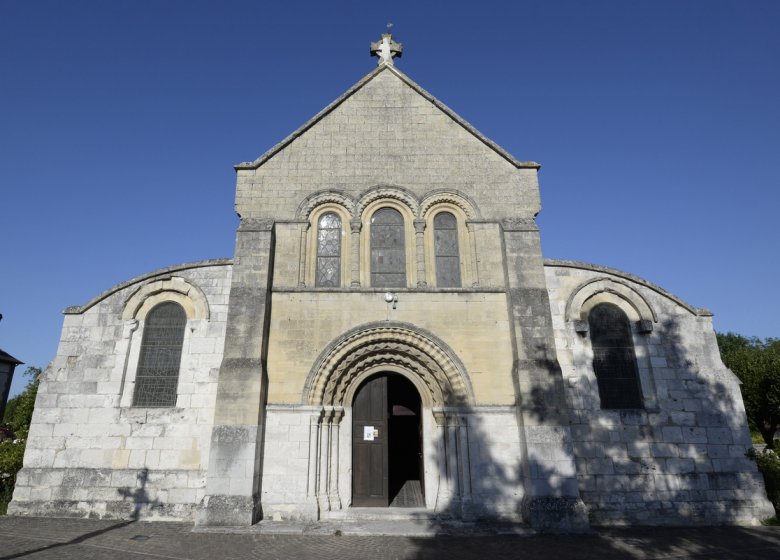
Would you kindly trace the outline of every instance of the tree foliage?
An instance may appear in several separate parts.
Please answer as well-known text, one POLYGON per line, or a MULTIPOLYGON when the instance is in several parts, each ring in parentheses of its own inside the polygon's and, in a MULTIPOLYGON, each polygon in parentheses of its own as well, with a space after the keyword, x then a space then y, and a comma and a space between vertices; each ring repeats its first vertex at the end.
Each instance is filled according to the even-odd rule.
POLYGON ((22 467, 27 436, 31 421, 41 372, 41 368, 29 366, 23 374, 31 378, 24 391, 12 399, 8 401, 3 420, 4 432, 12 434, 11 440, 0 441, 0 514, 4 514, 11 497, 17 474, 22 467))
POLYGON ((739 378, 742 383, 741 388, 750 427, 759 432, 769 448, 774 448, 774 435, 780 426, 780 339, 769 338, 762 340, 754 337, 748 338, 732 333, 722 334, 718 333, 717 339, 723 361, 739 378))

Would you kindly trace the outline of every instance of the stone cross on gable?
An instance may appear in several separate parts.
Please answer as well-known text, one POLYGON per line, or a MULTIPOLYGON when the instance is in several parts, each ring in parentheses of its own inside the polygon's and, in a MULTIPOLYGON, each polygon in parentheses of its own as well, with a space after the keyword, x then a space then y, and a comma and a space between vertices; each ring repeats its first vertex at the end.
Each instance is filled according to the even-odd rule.
POLYGON ((378 65, 385 64, 392 66, 394 63, 393 58, 402 56, 403 45, 394 41, 393 42, 391 33, 383 33, 380 41, 371 43, 370 48, 371 56, 378 56, 378 65))

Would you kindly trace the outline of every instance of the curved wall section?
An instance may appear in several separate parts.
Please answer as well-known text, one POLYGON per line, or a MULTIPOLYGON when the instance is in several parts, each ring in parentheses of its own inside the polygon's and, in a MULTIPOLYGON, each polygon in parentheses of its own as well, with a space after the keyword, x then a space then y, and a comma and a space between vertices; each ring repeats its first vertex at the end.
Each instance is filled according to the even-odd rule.
POLYGON ((222 358, 232 266, 225 260, 172 267, 141 276, 112 288, 79 308, 68 308, 57 353, 45 372, 40 385, 23 469, 19 474, 10 512, 20 515, 181 518, 192 519, 196 505, 204 495, 219 366, 222 358), (174 407, 132 407, 136 372, 147 309, 167 300, 181 304, 187 316, 174 407))
POLYGON ((752 447, 736 377, 721 363, 710 312, 690 306, 675 296, 643 279, 612 269, 568 261, 545 261, 545 274, 550 298, 555 342, 563 375, 581 497, 589 509, 592 523, 684 524, 751 523, 770 512, 762 497, 761 480, 754 463, 746 458, 745 452, 752 447), (594 372, 595 347, 588 324, 590 310, 605 302, 619 307, 629 320, 641 393, 641 405, 635 408, 612 408, 599 400, 599 383, 594 372), (733 489, 725 494, 719 490, 727 487, 733 489))

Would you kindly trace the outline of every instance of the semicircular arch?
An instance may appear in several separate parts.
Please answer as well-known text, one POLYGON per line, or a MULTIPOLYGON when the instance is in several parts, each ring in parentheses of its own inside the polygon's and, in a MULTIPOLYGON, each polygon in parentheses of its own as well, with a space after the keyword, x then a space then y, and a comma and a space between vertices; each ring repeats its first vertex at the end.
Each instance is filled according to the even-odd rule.
POLYGON ((408 377, 419 390, 424 404, 429 407, 474 403, 473 390, 465 367, 449 346, 434 335, 413 325, 397 322, 381 322, 359 326, 336 339, 324 349, 312 367, 305 383, 302 398, 302 404, 342 406, 350 405, 356 386, 369 375, 381 371, 394 371, 408 377))
POLYGON ((307 220, 312 212, 316 208, 325 204, 334 204, 345 209, 350 216, 354 218, 355 202, 349 195, 338 191, 328 190, 314 193, 308 196, 300 203, 296 213, 299 219, 307 220))
POLYGON ((478 219, 480 215, 479 211, 475 203, 466 195, 454 190, 444 189, 438 189, 427 193, 420 204, 420 216, 424 218, 430 209, 438 205, 446 204, 450 204, 460 209, 468 220, 478 219))
POLYGON ((374 202, 381 200, 394 200, 398 201, 409 208, 414 218, 418 218, 420 205, 418 200, 414 193, 402 187, 387 185, 373 187, 364 192, 360 197, 356 205, 354 214, 355 218, 361 218, 365 212, 366 208, 374 202))
POLYGON ((158 304, 167 301, 174 301, 182 306, 186 314, 188 320, 204 319, 208 320, 210 315, 208 301, 202 290, 197 286, 180 277, 172 277, 164 280, 156 280, 145 284, 138 289, 126 300, 122 314, 122 319, 132 319, 143 320, 149 311, 158 304))
POLYGON ((646 299, 637 291, 633 287, 622 281, 602 277, 589 280, 576 288, 568 298, 565 311, 566 321, 581 320, 586 320, 589 310, 599 303, 607 302, 616 304, 623 309, 632 320, 643 320, 657 323, 657 315, 646 299))

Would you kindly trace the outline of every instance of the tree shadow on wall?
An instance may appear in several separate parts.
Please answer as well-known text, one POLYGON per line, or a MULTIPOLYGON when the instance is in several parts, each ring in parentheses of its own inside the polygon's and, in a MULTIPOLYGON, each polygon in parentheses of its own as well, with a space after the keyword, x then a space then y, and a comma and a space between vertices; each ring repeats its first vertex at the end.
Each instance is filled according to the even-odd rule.
POLYGON ((128 518, 100 529, 81 534, 69 540, 48 545, 31 550, 0 557, 0 560, 10 560, 24 557, 64 547, 81 544, 93 538, 125 527, 138 521, 144 508, 153 508, 162 506, 160 500, 150 498, 147 488, 149 473, 148 468, 142 468, 137 475, 137 483, 134 488, 126 487, 121 487, 117 491, 124 500, 129 498, 131 507, 128 518))
MULTIPOLYGON (((780 533, 771 530, 712 526, 735 525, 768 513, 755 508, 754 497, 764 492, 755 465, 746 456, 751 446, 739 395, 731 396, 738 387, 718 356, 704 351, 717 349, 714 339, 705 347, 701 339, 685 341, 680 323, 671 318, 658 326, 636 358, 652 364, 649 381, 652 395, 645 394, 645 408, 636 410, 601 410, 590 355, 575 356, 575 367, 563 372, 566 410, 561 411, 563 420, 570 426, 579 492, 588 510, 590 523, 599 529, 596 535, 518 536, 518 526, 509 524, 523 518, 523 492, 531 475, 536 485, 547 485, 553 495, 560 482, 560 475, 532 457, 525 457, 516 442, 503 441, 488 415, 461 403, 446 421, 467 422, 469 476, 456 484, 459 490, 437 505, 436 516, 425 520, 435 537, 414 539, 417 558, 447 557, 457 553, 491 557, 556 556, 576 558, 602 558, 606 556, 717 555, 780 559, 780 533), (475 530, 492 538, 460 537, 458 519, 473 520, 475 530), (631 529, 609 528, 618 525, 633 525, 631 529)), ((452 448, 438 440, 434 456, 425 458, 449 468, 442 476, 458 478, 446 456, 452 448)), ((538 402, 557 402, 556 383, 532 387, 529 397, 538 402)), ((535 420, 543 422, 544 408, 530 407, 535 420)), ((452 440, 445 431, 436 437, 452 440)), ((558 375, 555 363, 550 375, 558 375)))
POLYGON ((131 521, 136 521, 140 519, 141 513, 145 508, 148 509, 160 508, 163 504, 156 498, 152 500, 147 490, 147 486, 149 475, 149 469, 145 467, 138 472, 137 477, 137 483, 134 488, 126 487, 122 487, 117 490, 123 501, 129 498, 132 508, 129 517, 131 521))

